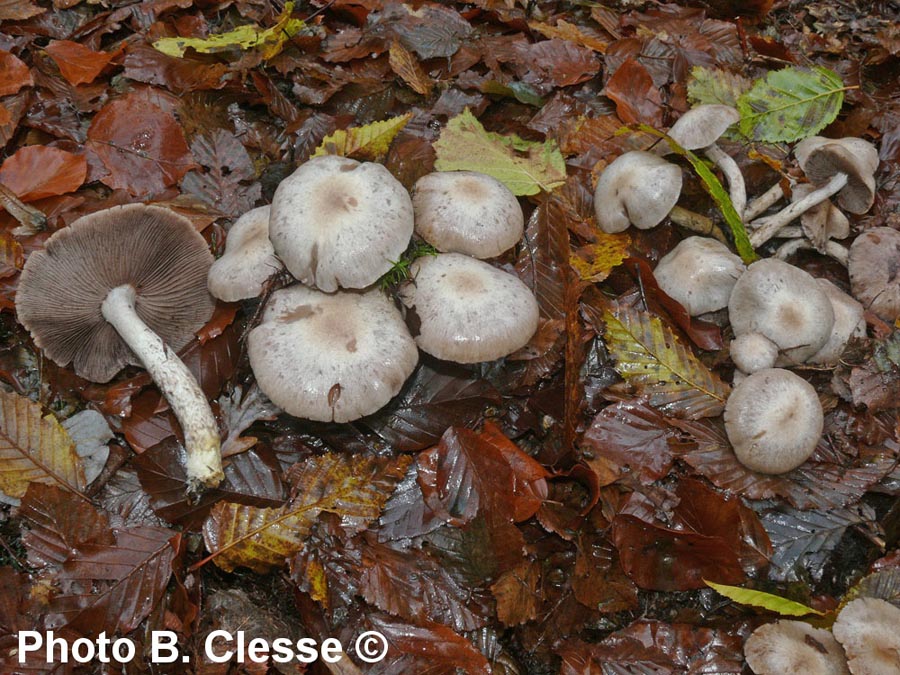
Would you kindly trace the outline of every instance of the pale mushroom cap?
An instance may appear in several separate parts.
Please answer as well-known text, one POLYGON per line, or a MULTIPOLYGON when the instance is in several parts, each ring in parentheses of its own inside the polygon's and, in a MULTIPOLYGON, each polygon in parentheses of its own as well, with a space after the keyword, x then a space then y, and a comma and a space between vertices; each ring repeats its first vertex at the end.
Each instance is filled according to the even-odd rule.
POLYGON ((756 675, 846 675, 850 672, 847 668, 842 648, 829 631, 813 627, 801 621, 780 620, 776 622, 760 626, 753 632, 744 644, 744 652, 747 663, 756 675))
POLYGON ((886 321, 893 322, 900 316, 900 232, 888 227, 878 227, 865 231, 856 238, 850 248, 848 269, 853 296, 869 309, 886 321))
POLYGON ((649 229, 661 222, 676 204, 682 188, 681 168, 651 153, 642 151, 632 151, 621 155, 605 168, 598 181, 594 197, 595 212, 598 226, 606 233, 622 232, 631 224, 640 229, 649 229))
POLYGON ((836 143, 844 147, 858 158, 861 166, 869 173, 874 174, 880 162, 877 150, 873 144, 863 139, 856 137, 848 137, 837 139, 832 139, 819 136, 814 136, 803 140, 794 147, 794 154, 802 168, 806 165, 807 159, 812 151, 827 143, 836 143))
POLYGON ((368 162, 364 163, 338 156, 322 156, 307 161, 280 184, 274 195, 270 213, 269 234, 276 253, 295 278, 329 293, 339 288, 366 288, 387 272, 406 249, 413 232, 413 209, 409 194, 383 165, 368 162))
POLYGON ((828 340, 821 349, 807 360, 811 364, 833 365, 838 362, 848 342, 851 337, 864 337, 866 333, 866 326, 863 306, 832 283, 824 279, 816 279, 818 284, 828 297, 832 305, 835 320, 828 340))
POLYGON ((692 236, 682 241, 660 260, 654 272, 658 284, 663 291, 683 305, 691 316, 695 316, 727 307, 733 286, 746 269, 741 259, 720 242, 710 238, 692 236))
MULTIPOLYGON (((841 207, 852 213, 859 214, 866 213, 873 203, 875 191, 874 173, 870 153, 861 151, 862 144, 871 145, 861 139, 856 139, 857 143, 846 143, 842 141, 827 142, 801 149, 801 155, 805 161, 801 162, 801 166, 811 182, 817 185, 824 184, 837 173, 845 173, 848 177, 847 183, 835 196, 841 207)), ((875 165, 877 169, 877 151, 872 147, 876 160, 875 165)))
POLYGON ((684 113, 669 130, 668 135, 685 149, 692 150, 704 148, 716 142, 729 127, 740 119, 740 114, 734 107, 718 104, 705 104, 693 108, 684 113))
POLYGON ((810 274, 779 259, 769 258, 754 262, 734 285, 729 301, 729 317, 735 336, 758 331, 776 344, 790 361, 801 363, 821 349, 829 338, 834 320, 833 310, 830 301, 810 274))
POLYGON ((838 615, 832 629, 835 638, 842 644, 847 656, 850 670, 854 675, 894 675, 900 672, 900 608, 882 599, 867 597, 862 597, 847 603, 838 615))
POLYGON ((822 434, 824 420, 822 407, 814 388, 806 381, 787 370, 772 368, 762 370, 750 375, 734 388, 726 403, 724 415, 726 432, 738 460, 749 469, 768 474, 780 474, 800 466, 811 456, 822 434))
POLYGON ((495 360, 511 353, 524 346, 537 330, 539 315, 538 303, 529 288, 516 277, 479 260, 456 253, 419 257, 411 267, 412 280, 400 292, 406 307, 414 308, 420 324, 416 342, 422 350, 441 359, 462 363, 472 363, 495 360))
POLYGON ((442 252, 459 252, 478 258, 493 258, 515 246, 522 237, 524 229, 524 216, 517 198, 503 183, 488 175, 470 171, 432 172, 419 179, 414 186, 412 197, 415 216, 415 231, 426 241, 442 252))
POLYGON ((396 395, 417 364, 418 352, 399 311, 384 294, 377 290, 326 294, 298 284, 273 293, 267 305, 261 323, 248 335, 248 356, 259 387, 275 404, 293 416, 319 421, 347 422, 375 412, 396 395))
POLYGON ((212 264, 208 277, 208 287, 212 295, 227 302, 231 302, 259 296, 266 280, 283 267, 282 263, 274 254, 274 249, 269 239, 268 230, 270 206, 261 206, 244 214, 229 228, 224 254, 212 264))
POLYGON ((737 368, 744 374, 751 374, 774 366, 778 356, 778 347, 762 334, 753 332, 741 335, 735 338, 730 344, 730 355, 737 368))

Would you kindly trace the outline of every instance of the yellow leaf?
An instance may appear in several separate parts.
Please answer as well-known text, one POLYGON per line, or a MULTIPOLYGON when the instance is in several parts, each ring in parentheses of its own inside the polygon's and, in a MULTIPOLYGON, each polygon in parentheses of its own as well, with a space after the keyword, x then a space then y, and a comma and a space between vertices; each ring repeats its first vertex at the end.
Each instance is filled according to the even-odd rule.
POLYGON ((324 139, 312 156, 330 155, 338 155, 365 160, 375 161, 384 156, 388 150, 392 141, 412 117, 412 112, 386 120, 374 122, 360 127, 354 127, 344 130, 338 130, 324 139))
POLYGON ((0 279, 11 276, 21 269, 24 263, 24 256, 21 244, 10 236, 4 233, 0 233, 0 279))
POLYGON ((614 268, 621 264, 628 256, 628 248, 630 244, 630 238, 626 233, 616 234, 609 234, 601 232, 597 234, 597 239, 594 243, 581 247, 574 251, 570 257, 570 264, 583 281, 598 282, 605 280, 614 268))
POLYGON ((563 157, 554 141, 548 140, 543 143, 526 141, 514 135, 507 136, 487 131, 467 108, 463 113, 449 120, 434 147, 436 154, 435 169, 442 171, 471 170, 487 174, 501 181, 516 195, 533 195, 543 190, 548 192, 563 184, 566 178, 566 169, 563 157))
POLYGON ((823 616, 824 613, 804 605, 773 594, 739 587, 714 583, 704 579, 704 583, 722 595, 737 603, 763 608, 783 616, 802 616, 813 614, 823 616))
POLYGON ((56 485, 76 493, 83 489, 85 481, 82 464, 76 453, 74 444, 66 431, 52 415, 43 416, 40 406, 24 397, 0 390, 0 491, 11 497, 21 498, 31 481, 56 485))
POLYGON ((429 96, 433 88, 433 83, 424 70, 414 55, 397 41, 391 43, 389 54, 389 64, 394 73, 400 77, 406 84, 416 92, 424 96, 429 96))
POLYGON ((306 26, 304 21, 291 18, 294 2, 287 2, 275 25, 265 29, 253 24, 243 25, 231 31, 202 38, 161 38, 153 43, 154 48, 170 56, 182 58, 188 47, 200 53, 213 53, 228 50, 236 47, 245 50, 260 48, 264 59, 269 59, 281 52, 286 41, 295 35, 306 26))
POLYGON ((529 22, 529 28, 539 32, 546 37, 566 40, 600 53, 605 53, 609 43, 601 37, 597 31, 586 27, 581 27, 561 19, 554 26, 539 22, 529 22))

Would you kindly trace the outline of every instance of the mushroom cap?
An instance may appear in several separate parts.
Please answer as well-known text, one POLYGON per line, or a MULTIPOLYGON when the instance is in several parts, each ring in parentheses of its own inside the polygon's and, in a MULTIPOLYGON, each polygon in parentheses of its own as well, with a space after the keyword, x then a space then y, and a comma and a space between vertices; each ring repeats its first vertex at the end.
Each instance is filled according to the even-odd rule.
POLYGON ((716 142, 729 127, 740 119, 740 114, 735 107, 718 104, 704 104, 693 108, 684 113, 669 130, 668 135, 685 149, 692 150, 704 148, 716 142))
POLYGON ((621 233, 631 224, 640 229, 650 229, 662 221, 676 204, 682 188, 682 175, 679 167, 651 153, 643 151, 630 151, 616 158, 602 173, 597 184, 594 197, 594 207, 598 226, 606 233, 621 233))
POLYGON ((760 333, 753 332, 738 336, 730 343, 730 355, 737 368, 744 374, 751 374, 774 366, 778 356, 778 346, 760 333))
POLYGON ((387 272, 406 249, 413 232, 413 209, 409 194, 383 165, 330 155, 310 159, 280 183, 274 195, 270 211, 269 234, 276 253, 294 277, 302 282, 330 293, 338 288, 366 288, 387 272))
POLYGON ((884 600, 870 597, 862 597, 847 603, 839 613, 832 628, 834 636, 843 646, 847 656, 850 670, 855 675, 888 675, 900 672, 900 614, 900 608, 884 600))
POLYGON ((893 322, 900 316, 900 232, 888 227, 877 227, 865 231, 856 238, 850 248, 848 267, 852 295, 870 310, 886 321, 893 322))
POLYGON ((396 395, 417 364, 418 352, 399 311, 385 295, 377 290, 328 294, 298 284, 273 292, 266 306, 261 323, 248 335, 248 356, 259 387, 279 407, 294 416, 319 421, 347 422, 375 412, 396 395))
POLYGON ((281 262, 274 254, 274 249, 268 237, 269 206, 263 206, 251 210, 241 216, 229 229, 224 254, 212 264, 208 276, 208 287, 213 296, 225 301, 231 302, 254 297, 261 295, 263 285, 270 276, 284 267, 281 262))
POLYGON ((682 304, 691 316, 695 316, 727 307, 733 286, 746 269, 741 259, 720 242, 710 238, 692 236, 683 240, 659 261, 654 273, 657 283, 664 292, 682 304))
POLYGON ((832 139, 819 136, 813 136, 799 142, 794 149, 794 154, 802 169, 805 165, 809 154, 814 150, 827 143, 837 143, 843 146, 853 154, 857 156, 861 164, 869 173, 874 174, 878 167, 880 161, 877 150, 873 144, 863 139, 856 137, 846 137, 838 139, 832 139))
POLYGON ((52 235, 41 250, 30 254, 20 277, 16 298, 17 318, 30 332, 35 342, 51 360, 62 366, 71 364, 79 376, 95 382, 107 382, 126 365, 141 365, 139 360, 103 316, 101 306, 109 291, 119 286, 132 285, 137 291, 135 307, 138 315, 170 348, 178 352, 212 316, 215 301, 207 290, 207 273, 214 259, 204 239, 187 218, 165 208, 140 204, 114 207, 86 215, 52 235))
POLYGON ((758 331, 777 345, 787 358, 797 363, 803 362, 822 348, 829 338, 834 320, 833 310, 830 301, 810 274, 779 259, 769 258, 753 262, 735 284, 729 300, 729 317, 735 336, 758 331))
POLYGON ((824 184, 838 173, 845 173, 848 177, 847 183, 836 195, 837 202, 849 212, 857 214, 866 213, 874 201, 875 187, 874 172, 877 167, 878 157, 874 146, 861 139, 841 139, 836 141, 814 141, 804 146, 800 145, 800 152, 794 151, 802 168, 811 182, 817 185, 824 184), (874 152, 874 166, 872 157, 874 152))
POLYGON ((495 360, 511 353, 524 346, 537 331, 539 316, 538 303, 529 288, 516 277, 479 260, 460 254, 448 253, 420 257, 411 266, 411 281, 401 289, 401 298, 407 307, 414 309, 420 324, 416 342, 422 350, 440 359, 462 363, 472 363, 495 360))
POLYGON ((517 198, 503 183, 488 175, 471 171, 432 172, 420 178, 413 188, 412 199, 415 216, 415 231, 427 242, 442 252, 459 252, 478 258, 493 258, 515 246, 522 237, 524 229, 524 216, 517 198))
POLYGON ((866 333, 866 325, 863 306, 856 300, 845 293, 831 282, 821 278, 815 280, 828 297, 831 303, 834 314, 834 323, 828 340, 822 348, 815 354, 807 359, 808 363, 827 365, 832 365, 838 362, 848 342, 851 337, 864 337, 866 333))
POLYGON ((763 625, 754 630, 743 646, 746 661, 756 675, 849 675, 842 648, 828 630, 815 628, 801 621, 780 620, 776 622, 763 625))
POLYGON ((781 474, 798 467, 811 456, 822 434, 824 419, 822 407, 814 388, 806 381, 789 371, 770 367, 751 374, 734 388, 726 403, 724 415, 726 432, 738 460, 749 469, 768 474, 781 474))
MULTIPOLYGON (((842 211, 833 205, 829 199, 811 207, 800 215, 800 220, 803 233, 813 246, 820 252, 824 252, 826 244, 829 239, 841 240, 849 236, 850 230, 849 220, 842 211)), ((791 197, 791 202, 798 201, 816 189, 811 184, 799 184, 794 187, 791 197)))

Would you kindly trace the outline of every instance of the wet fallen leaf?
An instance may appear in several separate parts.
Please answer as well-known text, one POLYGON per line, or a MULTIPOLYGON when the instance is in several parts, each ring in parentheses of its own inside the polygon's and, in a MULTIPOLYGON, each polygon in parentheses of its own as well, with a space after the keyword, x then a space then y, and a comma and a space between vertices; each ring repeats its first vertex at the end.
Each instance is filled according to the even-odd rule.
POLYGON ((16 93, 24 87, 34 85, 33 78, 27 65, 13 54, 7 51, 0 51, 0 96, 5 96, 16 93))
POLYGON ((84 156, 78 155, 53 147, 35 145, 23 147, 5 160, 0 168, 0 182, 14 192, 22 201, 29 202, 75 191, 84 183, 87 175, 88 164, 84 156))
POLYGON ((75 85, 90 83, 100 74, 114 56, 114 52, 95 51, 79 43, 67 40, 52 40, 45 49, 60 69, 60 72, 69 83, 75 85))

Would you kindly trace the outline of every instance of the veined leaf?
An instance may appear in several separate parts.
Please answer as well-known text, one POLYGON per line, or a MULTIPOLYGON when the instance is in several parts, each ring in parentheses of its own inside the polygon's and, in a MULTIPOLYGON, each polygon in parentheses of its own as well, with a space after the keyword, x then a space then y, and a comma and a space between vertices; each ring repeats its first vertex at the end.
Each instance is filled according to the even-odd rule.
POLYGON ((714 583, 704 579, 704 583, 722 595, 737 603, 763 608, 783 616, 803 616, 811 614, 824 615, 824 613, 807 606, 770 593, 739 587, 714 583))
POLYGON ((236 47, 245 50, 260 48, 265 59, 269 59, 280 53, 286 41, 295 35, 306 26, 303 20, 291 18, 294 2, 287 2, 276 24, 268 28, 264 29, 254 24, 243 25, 231 31, 202 38, 161 38, 153 43, 153 47, 167 55, 182 58, 185 52, 189 47, 200 53, 214 53, 231 49, 236 47))
POLYGON ((548 192, 564 183, 566 176, 565 162, 555 142, 551 140, 542 143, 526 141, 514 135, 507 136, 487 131, 467 108, 463 113, 449 120, 434 147, 436 154, 435 169, 442 171, 467 170, 488 174, 501 181, 516 195, 533 195, 543 190, 548 192))
POLYGON ((21 269, 24 263, 24 255, 22 245, 10 236, 4 233, 0 233, 0 279, 14 275, 21 269))
POLYGON ((743 76, 724 69, 696 66, 691 69, 691 78, 688 84, 688 100, 694 106, 706 104, 718 104, 736 107, 738 99, 753 87, 753 81, 743 76))
POLYGON ((628 256, 628 248, 631 242, 630 238, 626 233, 610 234, 599 232, 595 242, 579 248, 570 255, 569 263, 583 281, 598 282, 605 280, 614 268, 621 264, 628 256))
POLYGON ((836 118, 843 102, 845 88, 839 75, 825 67, 816 66, 811 68, 791 67, 769 73, 765 79, 758 80, 750 91, 742 95, 736 103, 741 116, 738 126, 741 133, 751 140, 767 142, 793 142, 815 135, 836 118))
POLYGON ((31 482, 54 484, 73 492, 80 493, 85 484, 84 472, 73 442, 66 431, 52 415, 43 416, 41 407, 24 397, 0 390, 0 490, 10 497, 21 498, 31 482))
POLYGON ((730 391, 729 387, 697 358, 658 317, 627 307, 615 307, 613 311, 603 309, 602 315, 606 328, 604 338, 608 349, 616 359, 615 369, 628 383, 638 386, 649 398, 649 403, 669 415, 691 419, 720 415, 730 391))
POLYGON ((366 160, 375 161, 387 154, 390 144, 396 136, 405 126, 412 117, 412 112, 386 120, 374 122, 360 127, 352 127, 346 130, 340 129, 325 137, 311 157, 332 154, 366 160))

